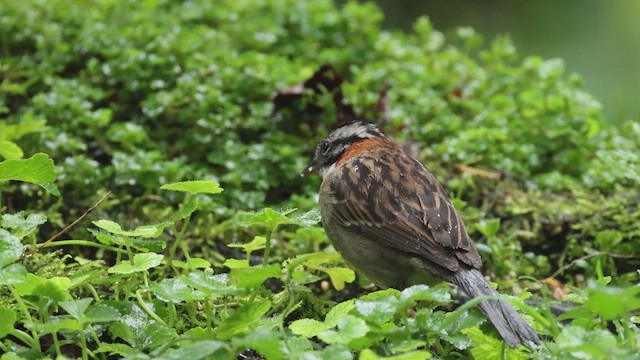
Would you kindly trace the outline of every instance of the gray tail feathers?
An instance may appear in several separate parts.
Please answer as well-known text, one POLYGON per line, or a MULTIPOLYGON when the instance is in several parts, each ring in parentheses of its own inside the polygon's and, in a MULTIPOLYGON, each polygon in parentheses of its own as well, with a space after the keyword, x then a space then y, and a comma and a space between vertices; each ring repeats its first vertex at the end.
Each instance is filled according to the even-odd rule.
MULTIPOLYGON (((537 345, 541 344, 538 336, 530 326, 506 301, 500 299, 498 300, 485 300, 478 304, 480 308, 487 318, 494 326, 505 341, 510 347, 514 348, 521 344, 531 346, 526 342, 532 342, 537 345)), ((470 297, 476 297, 486 295, 498 295, 497 291, 489 284, 478 270, 474 269, 459 269, 450 280, 470 297)))

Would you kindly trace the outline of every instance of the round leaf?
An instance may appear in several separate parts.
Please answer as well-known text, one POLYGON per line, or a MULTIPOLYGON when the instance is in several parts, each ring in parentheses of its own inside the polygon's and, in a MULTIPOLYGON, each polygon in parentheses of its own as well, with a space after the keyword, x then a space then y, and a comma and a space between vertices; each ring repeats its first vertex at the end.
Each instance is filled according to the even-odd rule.
POLYGON ((219 183, 212 181, 183 181, 185 182, 180 182, 162 185, 159 189, 178 191, 187 192, 193 194, 201 193, 216 194, 220 193, 224 190, 219 186, 219 183))
POLYGON ((109 273, 123 274, 127 274, 144 271, 157 266, 161 264, 161 262, 164 257, 163 255, 155 253, 142 253, 140 254, 136 254, 133 258, 133 262, 129 261, 124 261, 108 269, 109 273))

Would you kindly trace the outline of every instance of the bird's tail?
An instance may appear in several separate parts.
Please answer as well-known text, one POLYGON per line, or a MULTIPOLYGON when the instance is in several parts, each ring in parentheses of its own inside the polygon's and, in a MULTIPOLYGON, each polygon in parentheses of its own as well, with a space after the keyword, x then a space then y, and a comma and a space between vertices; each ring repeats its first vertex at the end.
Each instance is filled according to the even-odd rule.
MULTIPOLYGON (((539 346, 540 340, 537 334, 530 326, 506 301, 501 299, 497 300, 493 300, 480 301, 479 306, 482 311, 495 327, 508 345, 513 348, 517 347, 521 344, 528 345, 527 340, 539 346)), ((477 269, 461 269, 454 274, 451 282, 456 285, 469 296, 473 298, 486 295, 498 295, 497 291, 487 282, 482 274, 477 269)))

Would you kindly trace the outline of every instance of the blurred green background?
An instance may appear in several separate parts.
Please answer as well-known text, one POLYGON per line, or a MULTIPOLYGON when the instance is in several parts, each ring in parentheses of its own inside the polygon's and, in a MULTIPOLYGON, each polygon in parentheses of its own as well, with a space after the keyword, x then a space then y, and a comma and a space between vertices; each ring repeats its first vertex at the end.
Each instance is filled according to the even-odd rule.
POLYGON ((584 77, 586 86, 603 104, 607 120, 615 125, 627 120, 640 121, 640 96, 637 91, 640 80, 640 0, 603 1, 599 0, 549 0, 527 1, 500 0, 490 1, 467 0, 433 1, 376 0, 385 13, 384 27, 408 30, 418 16, 428 15, 436 29, 446 33, 460 26, 470 26, 489 40, 498 34, 509 34, 522 57, 535 54, 546 58, 563 58, 568 72, 577 72, 584 77))

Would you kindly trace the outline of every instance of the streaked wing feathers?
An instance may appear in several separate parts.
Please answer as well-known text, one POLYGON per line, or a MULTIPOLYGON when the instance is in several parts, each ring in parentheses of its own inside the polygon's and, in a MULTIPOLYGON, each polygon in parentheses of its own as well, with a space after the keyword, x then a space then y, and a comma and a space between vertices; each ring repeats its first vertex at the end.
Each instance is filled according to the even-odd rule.
POLYGON ((481 260, 467 233, 462 220, 434 176, 418 162, 404 154, 398 149, 390 159, 387 148, 384 155, 371 151, 369 156, 350 159, 335 176, 328 179, 330 188, 336 202, 331 214, 340 224, 387 246, 418 255, 451 271, 457 271, 460 261, 477 269, 481 264, 481 260))

